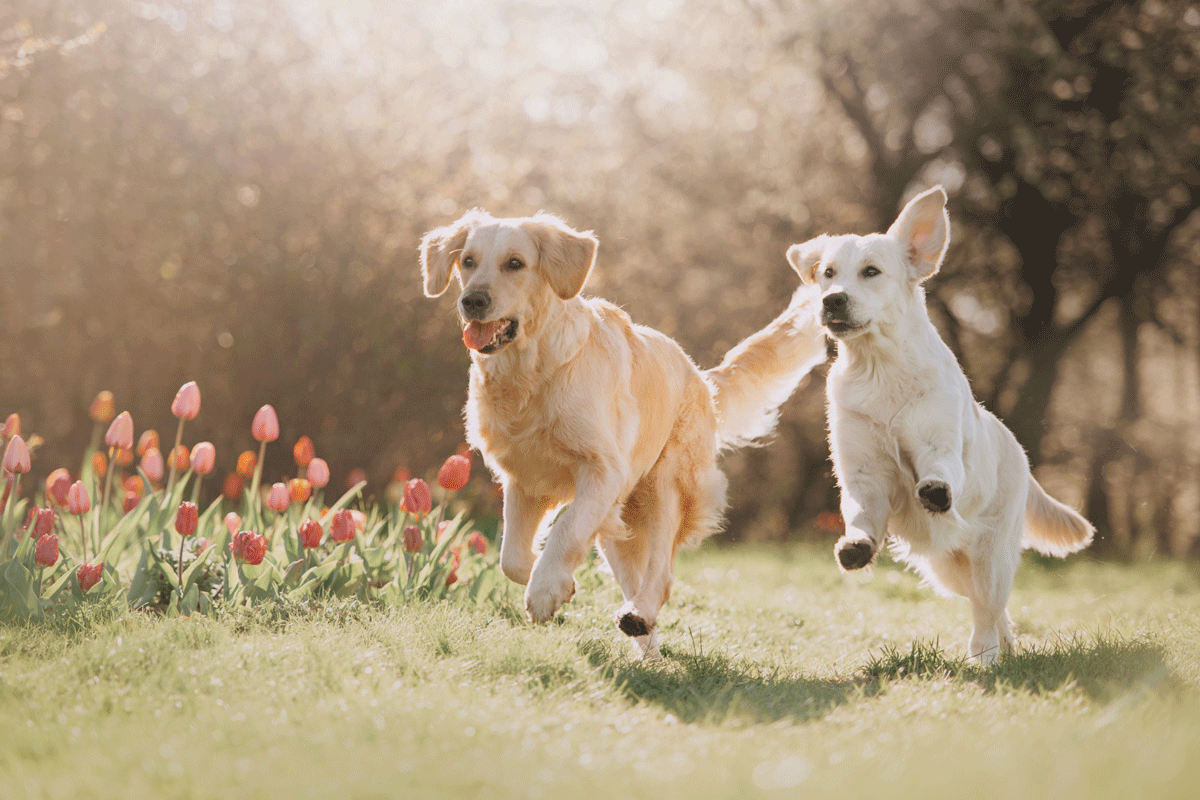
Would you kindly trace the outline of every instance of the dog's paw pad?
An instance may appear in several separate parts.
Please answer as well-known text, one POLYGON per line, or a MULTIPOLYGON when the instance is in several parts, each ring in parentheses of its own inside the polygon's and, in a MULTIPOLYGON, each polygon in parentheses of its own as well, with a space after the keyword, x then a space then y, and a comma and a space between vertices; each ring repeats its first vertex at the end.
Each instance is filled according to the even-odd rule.
POLYGON ((949 487, 941 481, 928 481, 921 484, 917 490, 918 498, 924 508, 932 513, 938 514, 948 512, 951 507, 951 497, 949 487))
POLYGON ((634 612, 630 611, 625 613, 618 618, 617 624, 622 633, 631 637, 643 636, 651 633, 651 626, 643 619, 634 612))
POLYGON ((837 559, 842 568, 848 571, 860 569, 870 564, 875 557, 875 549, 869 541, 843 539, 839 541, 835 549, 837 559))

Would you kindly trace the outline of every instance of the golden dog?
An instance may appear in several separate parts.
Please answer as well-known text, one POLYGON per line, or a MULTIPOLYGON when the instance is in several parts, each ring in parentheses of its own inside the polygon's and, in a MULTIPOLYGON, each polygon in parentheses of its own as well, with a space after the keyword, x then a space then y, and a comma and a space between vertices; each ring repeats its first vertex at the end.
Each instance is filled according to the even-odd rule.
POLYGON ((419 249, 426 296, 443 295, 456 270, 462 289, 457 303, 472 361, 466 416, 467 438, 504 487, 501 569, 512 580, 526 585, 525 607, 534 623, 547 622, 575 592, 573 573, 596 542, 626 598, 617 616, 619 629, 634 640, 643 655, 657 655, 657 617, 669 595, 675 550, 718 530, 725 505, 726 481, 716 462, 720 448, 749 443, 773 430, 779 406, 826 353, 813 289, 800 289, 783 315, 733 349, 720 366, 702 373, 672 338, 632 322, 625 312, 604 300, 579 296, 594 262, 598 241, 590 232, 577 232, 550 214, 503 220, 474 209, 453 224, 426 233, 419 249), (551 523, 540 553, 534 553, 535 534, 551 509, 570 503, 551 523))

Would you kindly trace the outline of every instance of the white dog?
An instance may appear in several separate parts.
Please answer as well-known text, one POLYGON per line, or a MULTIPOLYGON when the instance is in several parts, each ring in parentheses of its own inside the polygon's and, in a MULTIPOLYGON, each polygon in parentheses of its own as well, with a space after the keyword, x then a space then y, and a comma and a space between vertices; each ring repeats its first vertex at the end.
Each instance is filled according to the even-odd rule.
POLYGON ((463 289, 457 303, 471 360, 466 436, 504 486, 501 568, 510 579, 527 586, 524 603, 533 622, 547 622, 575 592, 573 572, 596 542, 621 587, 626 602, 618 613, 618 625, 647 656, 657 653, 657 617, 671 590, 673 554, 680 545, 694 542, 718 529, 725 504, 726 481, 716 462, 719 448, 746 443, 771 431, 778 407, 806 374, 826 357, 824 339, 817 319, 818 291, 803 286, 783 315, 733 349, 720 366, 702 373, 672 338, 632 322, 621 309, 600 299, 579 297, 594 260, 598 240, 549 215, 501 220, 475 209, 451 225, 426 233, 420 248, 425 292, 431 298, 445 292, 456 270, 463 289), (551 509, 571 503, 554 519, 540 554, 534 552, 535 533, 551 509))
POLYGON ((839 348, 827 382, 828 417, 832 458, 841 489, 841 510, 847 528, 834 549, 841 568, 852 571, 869 565, 888 533, 894 537, 898 556, 915 568, 938 591, 966 596, 973 605, 974 625, 968 655, 988 664, 1013 643, 1006 606, 1023 546, 1060 557, 1089 545, 1094 529, 1081 515, 1047 495, 1030 473, 1027 458, 1012 433, 973 399, 966 377, 927 316, 922 283, 938 271, 949 241, 945 191, 938 186, 910 200, 886 234, 822 236, 789 249, 787 258, 805 283, 817 283, 822 291, 821 321, 839 348))

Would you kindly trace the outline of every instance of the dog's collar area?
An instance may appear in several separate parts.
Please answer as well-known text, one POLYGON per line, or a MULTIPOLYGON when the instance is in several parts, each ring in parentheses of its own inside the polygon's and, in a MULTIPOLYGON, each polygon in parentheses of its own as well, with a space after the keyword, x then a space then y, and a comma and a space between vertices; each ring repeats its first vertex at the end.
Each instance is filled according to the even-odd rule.
POLYGON ((515 339, 519 325, 518 320, 510 320, 508 324, 499 326, 490 343, 478 349, 478 352, 489 355, 494 353, 515 339))

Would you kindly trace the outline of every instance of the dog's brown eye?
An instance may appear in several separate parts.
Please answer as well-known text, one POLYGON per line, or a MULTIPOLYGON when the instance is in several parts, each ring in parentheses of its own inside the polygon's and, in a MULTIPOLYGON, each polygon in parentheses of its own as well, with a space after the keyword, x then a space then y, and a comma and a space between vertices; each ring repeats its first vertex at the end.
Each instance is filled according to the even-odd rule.
POLYGON ((868 265, 868 266, 864 268, 862 274, 864 278, 869 278, 874 277, 882 273, 879 269, 872 265, 868 265))
POLYGON ((476 265, 474 260, 471 256, 467 256, 462 259, 461 264, 462 268, 468 269, 472 268, 476 265))
POLYGON ((518 270, 522 269, 525 265, 519 258, 513 258, 508 261, 506 266, 510 270, 518 270))
POLYGON ((824 272, 824 277, 828 278, 832 278, 834 275, 834 271, 832 267, 827 267, 824 272))

